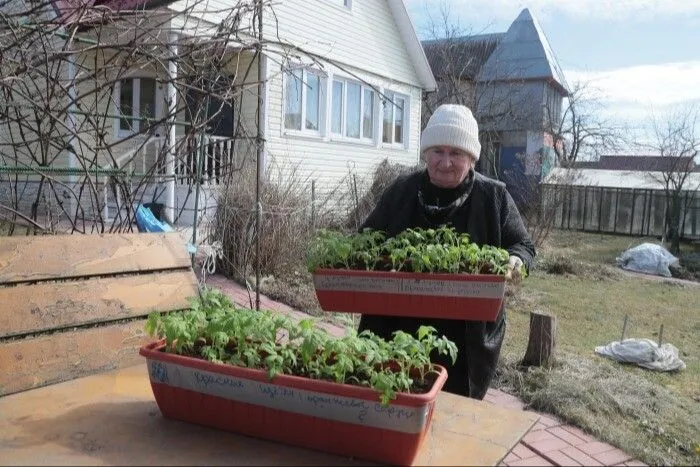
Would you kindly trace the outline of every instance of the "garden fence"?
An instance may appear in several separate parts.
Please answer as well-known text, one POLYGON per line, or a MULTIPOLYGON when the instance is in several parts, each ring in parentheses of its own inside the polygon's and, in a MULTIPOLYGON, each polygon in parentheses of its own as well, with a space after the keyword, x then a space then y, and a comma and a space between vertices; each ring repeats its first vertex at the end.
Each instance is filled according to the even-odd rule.
MULTIPOLYGON (((557 206, 553 225, 558 228, 594 232, 624 234, 643 236, 660 236, 664 234, 666 206, 666 196, 664 191, 647 189, 630 189, 588 186, 583 187, 547 186, 548 193, 544 199, 556 199, 557 206)), ((681 239, 700 239, 700 192, 686 191, 682 196, 681 226, 680 233, 681 239)))

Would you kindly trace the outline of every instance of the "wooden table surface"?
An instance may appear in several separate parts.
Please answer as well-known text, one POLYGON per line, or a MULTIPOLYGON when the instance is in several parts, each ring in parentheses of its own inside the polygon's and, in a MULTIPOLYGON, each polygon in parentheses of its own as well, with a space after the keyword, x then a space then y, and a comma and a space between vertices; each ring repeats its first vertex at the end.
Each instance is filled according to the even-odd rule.
MULTIPOLYGON (((371 465, 375 464, 229 433, 163 418, 154 400, 145 364, 15 394, 0 398, 0 464, 6 465, 371 465)), ((431 429, 414 465, 496 465, 536 422, 537 415, 441 392, 431 429)))

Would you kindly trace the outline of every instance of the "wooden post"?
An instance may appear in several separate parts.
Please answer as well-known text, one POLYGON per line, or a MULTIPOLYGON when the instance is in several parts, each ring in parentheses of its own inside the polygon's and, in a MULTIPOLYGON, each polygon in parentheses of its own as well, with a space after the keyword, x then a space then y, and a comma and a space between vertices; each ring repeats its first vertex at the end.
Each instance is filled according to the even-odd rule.
POLYGON ((663 340, 663 330, 664 326, 665 325, 661 324, 658 336, 658 347, 661 347, 663 340))
POLYGON ((603 204, 604 188, 600 187, 600 196, 598 210, 598 232, 602 232, 602 210, 603 204))
POLYGON ((556 344, 556 317, 539 311, 534 311, 530 313, 530 326, 528 346, 521 365, 528 366, 549 366, 553 362, 556 344))
POLYGON ((625 339, 627 329, 628 325, 628 315, 625 315, 623 325, 621 338, 620 342, 624 341, 625 339))

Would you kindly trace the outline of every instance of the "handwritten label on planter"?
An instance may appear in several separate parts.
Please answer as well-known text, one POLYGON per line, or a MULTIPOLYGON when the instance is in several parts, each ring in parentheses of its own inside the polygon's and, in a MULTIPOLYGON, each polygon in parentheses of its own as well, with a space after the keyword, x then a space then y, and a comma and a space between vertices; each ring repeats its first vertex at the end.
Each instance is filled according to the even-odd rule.
POLYGON ((314 274, 314 284, 316 289, 326 291, 352 291, 370 293, 386 293, 393 294, 439 296, 444 297, 466 297, 499 299, 503 296, 505 284, 502 280, 498 282, 453 280, 436 280, 401 277, 391 278, 385 277, 353 276, 314 274))
POLYGON ((151 381, 240 402, 326 419, 368 426, 407 433, 420 433, 424 428, 428 415, 429 407, 410 407, 391 404, 385 408, 378 402, 304 390, 201 370, 171 363, 149 360, 148 364, 151 381), (169 375, 166 379, 161 378, 163 374, 169 375))

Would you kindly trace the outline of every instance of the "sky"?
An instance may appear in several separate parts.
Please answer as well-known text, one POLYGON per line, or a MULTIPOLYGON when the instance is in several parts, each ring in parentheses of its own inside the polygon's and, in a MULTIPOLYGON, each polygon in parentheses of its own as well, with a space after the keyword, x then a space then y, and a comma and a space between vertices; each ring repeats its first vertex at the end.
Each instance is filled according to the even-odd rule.
POLYGON ((432 38, 428 27, 432 22, 440 20, 441 6, 446 4, 450 22, 466 34, 505 32, 523 9, 527 8, 539 22, 569 83, 586 81, 600 98, 607 116, 647 132, 653 119, 662 120, 668 111, 683 105, 689 101, 700 103, 700 0, 496 0, 405 0, 411 18, 421 39, 432 38))

